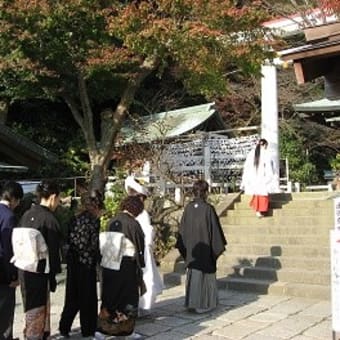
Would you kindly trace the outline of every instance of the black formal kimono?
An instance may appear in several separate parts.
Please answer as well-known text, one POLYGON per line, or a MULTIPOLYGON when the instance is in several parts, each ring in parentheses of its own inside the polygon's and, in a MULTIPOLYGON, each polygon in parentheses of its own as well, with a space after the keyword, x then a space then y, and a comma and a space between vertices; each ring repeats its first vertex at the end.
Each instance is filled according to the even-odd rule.
POLYGON ((25 339, 44 339, 48 337, 50 333, 50 302, 49 295, 50 291, 55 291, 56 287, 56 274, 61 272, 60 247, 60 237, 61 237, 59 224, 51 211, 47 207, 40 205, 34 205, 23 215, 19 223, 19 227, 38 229, 43 237, 48 248, 49 260, 49 273, 45 274, 46 260, 41 260, 38 266, 38 272, 30 272, 19 269, 19 280, 21 288, 25 317, 25 339))
POLYGON ((5 340, 11 340, 13 336, 13 326, 15 307, 15 287, 10 287, 10 283, 17 280, 17 270, 10 261, 13 256, 13 252, 11 240, 13 230, 16 225, 16 219, 13 212, 7 204, 0 203, 0 339, 5 340))
POLYGON ((144 234, 138 222, 132 216, 125 212, 121 212, 109 222, 109 231, 123 233, 126 238, 131 241, 135 249, 135 256, 123 256, 119 270, 114 270, 106 268, 102 268, 102 302, 100 314, 98 318, 98 330, 104 333, 114 335, 127 335, 133 332, 135 318, 137 317, 138 309, 139 296, 143 294, 143 276, 142 267, 144 267, 144 234))
POLYGON ((70 332, 72 324, 77 313, 80 312, 80 320, 81 332, 83 337, 93 336, 96 330, 97 316, 97 291, 96 282, 97 275, 96 268, 99 258, 99 236, 100 222, 99 218, 93 215, 88 211, 84 211, 72 219, 70 226, 70 230, 68 240, 69 248, 67 256, 67 275, 64 307, 59 325, 60 334, 66 335, 70 332))
POLYGON ((224 251, 227 243, 217 215, 214 207, 202 199, 195 199, 185 207, 182 217, 176 246, 185 261, 187 269, 186 300, 185 304, 189 309, 204 310, 209 310, 217 306, 216 262, 218 258, 224 251))

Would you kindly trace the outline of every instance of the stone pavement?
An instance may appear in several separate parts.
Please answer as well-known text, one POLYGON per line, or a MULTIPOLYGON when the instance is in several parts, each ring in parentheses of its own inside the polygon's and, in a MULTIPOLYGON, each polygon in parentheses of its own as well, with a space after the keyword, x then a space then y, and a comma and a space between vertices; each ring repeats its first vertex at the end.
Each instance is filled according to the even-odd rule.
MULTIPOLYGON (((258 295, 226 290, 220 290, 220 304, 215 311, 205 314, 196 314, 187 312, 183 306, 184 300, 184 285, 165 289, 151 315, 137 320, 136 331, 143 335, 143 339, 154 340, 190 339, 201 340, 277 340, 281 339, 304 340, 321 340, 332 339, 331 312, 331 306, 330 301, 281 296, 258 295)), ((57 292, 51 295, 51 310, 52 338, 56 339, 60 338, 58 331, 58 324, 64 300, 64 280, 58 284, 57 292)), ((20 290, 17 289, 17 302, 14 329, 14 335, 22 339, 23 319, 23 312, 21 303, 20 290)), ((74 322, 71 339, 81 339, 79 328, 79 317, 74 322)))

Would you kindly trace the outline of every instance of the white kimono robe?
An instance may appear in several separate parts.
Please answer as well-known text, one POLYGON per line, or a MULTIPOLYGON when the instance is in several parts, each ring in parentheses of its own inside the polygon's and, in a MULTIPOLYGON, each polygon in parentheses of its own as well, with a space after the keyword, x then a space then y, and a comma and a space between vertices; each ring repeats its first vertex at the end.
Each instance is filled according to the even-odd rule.
POLYGON ((279 185, 279 175, 275 166, 272 158, 270 153, 266 150, 262 149, 261 151, 258 168, 255 168, 254 164, 255 148, 247 156, 244 166, 242 179, 240 188, 245 191, 245 194, 249 195, 253 195, 266 196, 270 193, 276 193, 280 192, 279 185))
POLYGON ((147 310, 151 309, 156 300, 156 296, 162 293, 163 287, 163 283, 160 274, 156 265, 153 253, 153 242, 154 234, 153 227, 151 224, 150 217, 147 211, 143 209, 143 211, 136 219, 139 223, 145 235, 145 247, 144 254, 145 266, 143 269, 143 279, 146 286, 147 291, 144 295, 140 297, 139 302, 139 308, 142 309, 147 310))

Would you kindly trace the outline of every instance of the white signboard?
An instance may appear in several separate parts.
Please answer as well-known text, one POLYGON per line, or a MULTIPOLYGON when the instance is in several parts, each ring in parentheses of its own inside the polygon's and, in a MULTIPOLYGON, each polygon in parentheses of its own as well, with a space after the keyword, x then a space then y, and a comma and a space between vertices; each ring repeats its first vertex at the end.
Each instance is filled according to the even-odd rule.
POLYGON ((188 142, 176 143, 168 144, 163 155, 162 163, 169 168, 172 172, 192 176, 199 173, 207 176, 206 172, 209 172, 209 176, 213 182, 219 182, 232 183, 241 180, 243 165, 248 153, 256 144, 259 138, 257 134, 235 138, 231 138, 221 135, 214 134, 207 139, 203 138, 192 140, 188 142))
POLYGON ((333 332, 340 332, 340 230, 330 230, 331 256, 331 281, 332 303, 332 326, 333 332))

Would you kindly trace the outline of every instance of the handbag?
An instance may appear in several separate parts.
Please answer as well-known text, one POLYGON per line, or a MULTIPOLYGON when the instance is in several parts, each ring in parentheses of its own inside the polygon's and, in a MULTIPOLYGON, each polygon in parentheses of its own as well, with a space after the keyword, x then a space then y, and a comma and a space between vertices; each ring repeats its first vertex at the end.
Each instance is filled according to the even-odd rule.
POLYGON ((99 314, 97 322, 97 328, 99 332, 109 335, 116 336, 127 336, 133 333, 135 325, 135 319, 131 317, 121 321, 115 321, 113 317, 106 309, 107 308, 102 308, 99 314))

